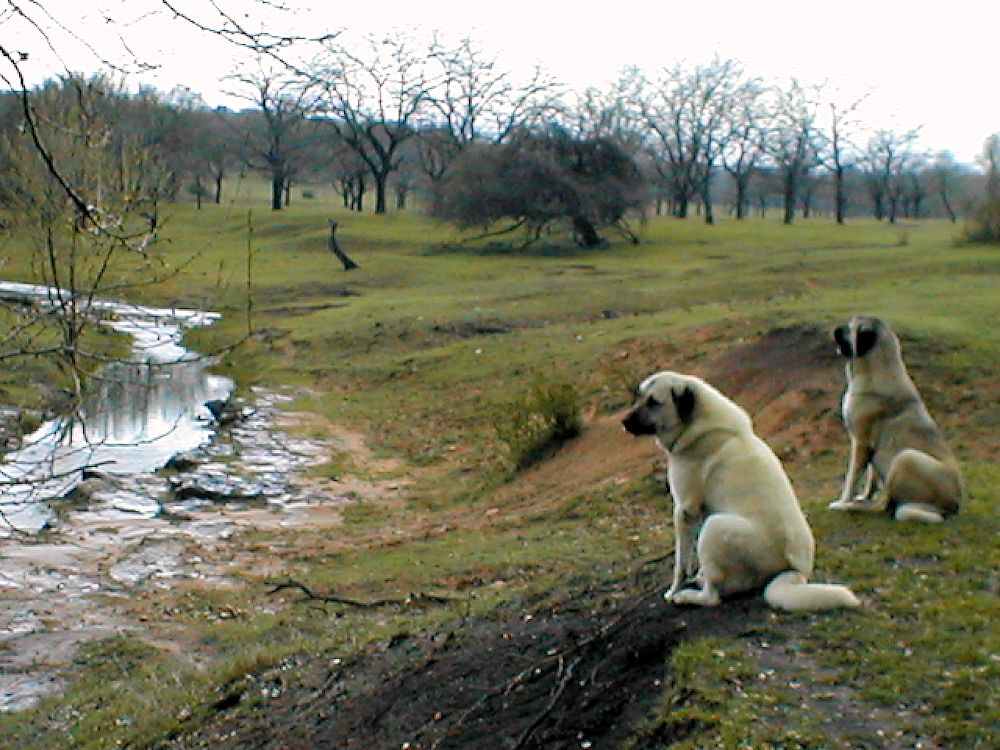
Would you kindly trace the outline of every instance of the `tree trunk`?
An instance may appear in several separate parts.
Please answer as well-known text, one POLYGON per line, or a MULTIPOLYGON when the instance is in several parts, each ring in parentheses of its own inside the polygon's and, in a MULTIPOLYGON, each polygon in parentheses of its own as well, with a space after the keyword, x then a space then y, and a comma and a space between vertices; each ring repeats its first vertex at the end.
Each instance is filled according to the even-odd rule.
POLYGON ((223 174, 224 173, 220 172, 215 175, 215 180, 214 203, 217 204, 221 204, 222 194, 223 174))
POLYGON ((353 210, 360 212, 364 212, 363 204, 366 188, 364 178, 359 178, 356 183, 356 187, 353 202, 353 210))
POLYGON ((790 225, 794 222, 794 218, 797 188, 796 180, 793 174, 789 173, 785 178, 784 182, 783 199, 784 206, 783 223, 786 225, 790 225))
POLYGON ((282 171, 278 170, 273 170, 271 178, 271 208, 276 211, 282 209, 282 203, 284 183, 284 175, 282 171))
POLYGON ((345 271, 353 270, 359 267, 357 263, 346 254, 341 247, 335 233, 338 226, 338 221, 328 220, 330 228, 330 233, 328 241, 328 248, 341 262, 345 271))
POLYGON ((388 175, 379 173, 374 175, 376 195, 376 199, 375 214, 386 214, 386 201, 387 181, 388 175))
POLYGON ((835 207, 836 223, 841 225, 845 223, 846 215, 846 196, 844 182, 844 169, 838 168, 835 173, 835 207))
POLYGON ((947 196, 947 192, 942 190, 940 193, 940 197, 943 205, 950 219, 953 224, 957 222, 957 216, 947 196))
POLYGON ((736 210, 735 214, 737 220, 742 220, 746 218, 747 195, 747 188, 748 190, 747 180, 738 178, 735 180, 736 188, 736 210))
POLYGON ((574 229, 579 239, 579 242, 583 247, 590 248, 598 246, 603 243, 603 239, 587 217, 579 214, 572 217, 572 221, 574 229))

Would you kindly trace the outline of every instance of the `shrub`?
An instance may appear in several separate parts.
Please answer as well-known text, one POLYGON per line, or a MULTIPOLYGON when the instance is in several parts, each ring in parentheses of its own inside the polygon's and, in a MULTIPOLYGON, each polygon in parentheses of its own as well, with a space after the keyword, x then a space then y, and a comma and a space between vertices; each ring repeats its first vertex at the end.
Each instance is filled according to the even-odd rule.
POLYGON ((495 417, 494 426, 499 439, 506 447, 511 465, 517 471, 530 467, 553 453, 560 446, 580 433, 582 427, 581 400, 579 392, 573 384, 544 378, 540 378, 526 394, 512 403, 505 406, 495 417))
POLYGON ((973 242, 980 242, 989 243, 1000 242, 1000 196, 994 196, 989 198, 976 209, 968 222, 966 229, 966 238, 973 242))

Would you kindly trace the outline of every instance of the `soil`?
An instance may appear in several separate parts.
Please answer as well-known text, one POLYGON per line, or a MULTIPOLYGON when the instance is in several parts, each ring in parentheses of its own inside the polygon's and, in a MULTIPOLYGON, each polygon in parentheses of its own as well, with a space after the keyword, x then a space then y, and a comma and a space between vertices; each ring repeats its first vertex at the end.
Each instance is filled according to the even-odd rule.
MULTIPOLYGON (((221 712, 217 720, 194 735, 176 739, 163 748, 365 748, 454 749, 619 747, 647 715, 662 692, 671 652, 688 637, 752 637, 770 615, 756 596, 733 600, 724 608, 682 609, 665 602, 660 588, 643 595, 619 598, 624 592, 576 592, 557 607, 526 615, 521 609, 501 612, 495 617, 464 623, 454 632, 420 633, 381 644, 349 663, 317 664, 288 671, 295 679, 287 682, 279 672, 271 676, 268 704, 250 712, 221 712)), ((261 687, 255 685, 222 701, 228 709, 261 687)), ((666 744, 671 738, 657 733, 656 742, 666 744)))

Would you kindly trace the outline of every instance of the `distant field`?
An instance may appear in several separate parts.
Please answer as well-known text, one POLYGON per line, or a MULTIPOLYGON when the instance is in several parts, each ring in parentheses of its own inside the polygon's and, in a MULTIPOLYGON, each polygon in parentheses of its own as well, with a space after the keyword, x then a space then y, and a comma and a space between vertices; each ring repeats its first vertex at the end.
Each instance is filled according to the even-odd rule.
MULTIPOLYGON (((617 238, 605 249, 583 252, 560 246, 518 252, 464 242, 455 231, 405 211, 382 216, 344 212, 332 190, 318 190, 280 213, 267 210, 264 184, 248 181, 228 185, 223 206, 173 206, 158 249, 180 273, 175 280, 138 291, 145 303, 206 307, 224 313, 219 325, 191 334, 194 347, 209 352, 250 336, 219 364, 242 387, 292 385, 301 394, 291 407, 363 433, 376 456, 397 459, 407 483, 390 502, 351 508, 342 538, 281 538, 289 573, 318 587, 369 596, 461 586, 475 604, 422 615, 345 613, 337 619, 315 606, 260 614, 269 584, 249 570, 234 596, 248 618, 210 629, 191 615, 190 632, 218 657, 197 669, 146 643, 112 644, 80 662, 103 679, 83 679, 67 696, 28 715, 0 718, 0 746, 43 747, 70 726, 75 747, 150 747, 167 732, 196 732, 214 716, 200 709, 243 674, 265 674, 286 657, 299 664, 362 648, 368 642, 511 606, 550 606, 564 591, 629 581, 643 562, 671 547, 667 502, 662 493, 662 460, 649 446, 628 442, 612 427, 635 382, 657 368, 680 368, 711 374, 748 409, 786 463, 819 541, 817 578, 848 582, 866 601, 863 613, 770 618, 763 637, 811 668, 806 689, 858 704, 880 718, 841 744, 825 744, 818 716, 783 685, 719 670, 719 652, 754 676, 763 670, 736 641, 695 640, 678 652, 674 669, 700 676, 682 708, 699 731, 673 744, 636 744, 640 747, 897 747, 988 748, 1000 742, 994 690, 1000 676, 996 560, 1000 440, 1000 247, 958 244, 961 227, 938 221, 881 224, 859 218, 839 227, 829 221, 726 220, 708 228, 697 220, 649 219, 638 246, 617 238), (940 528, 907 526, 828 513, 846 458, 846 442, 836 414, 841 375, 828 334, 837 323, 860 311, 880 313, 899 331, 911 373, 964 464, 971 500, 961 515, 940 528), (494 427, 507 406, 541 377, 573 383, 584 396, 585 434, 544 466, 512 478, 494 427), (339 219, 341 244, 361 267, 346 274, 326 248, 327 218, 339 219), (752 362, 762 339, 818 352, 815 366, 791 350, 752 362), (121 723, 124 695, 152 689, 161 696, 121 723), (115 648, 125 654, 113 679, 101 671, 115 648)), ((5 277, 27 281, 28 270, 11 239, 4 239, 5 277)), ((650 727, 669 726, 678 703, 665 684, 661 706, 650 708, 650 727)), ((373 471, 346 458, 328 473, 373 471)), ((149 617, 174 604, 165 593, 150 604, 149 617)), ((217 602, 219 591, 191 595, 217 602)))

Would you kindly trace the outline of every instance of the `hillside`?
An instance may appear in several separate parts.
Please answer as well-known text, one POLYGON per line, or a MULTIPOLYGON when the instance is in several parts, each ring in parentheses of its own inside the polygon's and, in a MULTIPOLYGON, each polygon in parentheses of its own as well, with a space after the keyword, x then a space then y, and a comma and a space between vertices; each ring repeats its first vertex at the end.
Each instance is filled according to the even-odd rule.
POLYGON ((130 588, 109 588, 98 605, 127 625, 73 655, 65 691, 29 711, 0 717, 0 734, 11 747, 259 748, 306 747, 973 748, 996 746, 997 710, 988 697, 997 676, 996 516, 1000 337, 997 248, 958 246, 953 226, 936 222, 892 226, 860 221, 841 228, 822 218, 788 227, 764 220, 708 226, 665 219, 650 220, 643 242, 584 253, 558 246, 527 254, 466 245, 447 230, 407 215, 341 216, 341 241, 361 268, 345 274, 324 246, 326 207, 309 204, 275 216, 237 206, 176 209, 163 250, 175 264, 197 252, 178 281, 143 290, 144 302, 209 307, 224 313, 220 324, 189 337, 204 352, 240 337, 249 322, 254 334, 219 363, 247 397, 282 392, 282 432, 323 446, 327 459, 296 480, 303 500, 318 511, 309 523, 249 522, 223 544, 188 545, 183 555, 221 575, 148 580, 130 588), (680 609, 663 602, 672 545, 669 499, 663 488, 664 460, 651 442, 626 436, 618 422, 637 381, 662 367, 700 374, 741 404, 785 464, 818 540, 816 579, 847 582, 864 602, 860 611, 797 616, 772 613, 753 595, 707 610, 680 609), (829 332, 859 310, 880 313, 899 331, 911 374, 963 465, 970 503, 942 527, 913 526, 826 512, 839 487, 848 447, 837 410, 844 377, 829 332), (513 472, 495 427, 538 379, 573 384, 584 405, 583 433, 531 468, 513 472), (246 246, 252 246, 252 306, 246 297, 246 246))

